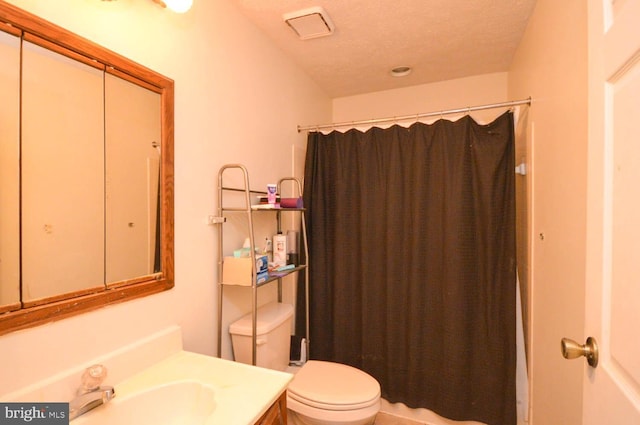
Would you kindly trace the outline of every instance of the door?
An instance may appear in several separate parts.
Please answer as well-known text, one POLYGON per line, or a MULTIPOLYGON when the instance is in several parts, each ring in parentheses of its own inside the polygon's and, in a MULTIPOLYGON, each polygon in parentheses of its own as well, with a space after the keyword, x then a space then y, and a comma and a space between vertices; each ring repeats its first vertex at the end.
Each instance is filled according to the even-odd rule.
POLYGON ((584 382, 583 425, 613 424, 617 425, 640 424, 640 335, 638 331, 640 306, 640 257, 637 244, 640 239, 640 159, 640 85, 640 0, 589 0, 589 145, 587 239, 586 335, 595 337, 599 346, 599 363, 596 369, 585 365, 586 375, 584 382))

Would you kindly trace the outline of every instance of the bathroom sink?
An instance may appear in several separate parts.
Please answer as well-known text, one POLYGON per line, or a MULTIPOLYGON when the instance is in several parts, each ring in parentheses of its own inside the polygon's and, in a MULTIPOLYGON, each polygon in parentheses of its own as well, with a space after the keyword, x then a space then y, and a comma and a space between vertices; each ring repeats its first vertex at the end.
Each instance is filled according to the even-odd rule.
MULTIPOLYGON (((179 326, 172 326, 139 341, 88 361, 88 364, 101 365, 110 370, 105 380, 98 384, 98 390, 113 388, 116 394, 111 400, 70 421, 70 425, 254 425, 278 401, 293 378, 292 374, 249 365, 203 354, 183 350, 179 326)), ((78 413, 94 399, 88 392, 82 398, 77 395, 78 390, 93 382, 84 383, 83 374, 90 369, 82 364, 39 382, 33 383, 10 394, 0 394, 0 401, 45 403, 55 401, 68 402, 78 413)), ((109 393, 99 392, 96 396, 109 393)))
POLYGON ((216 409, 216 392, 212 387, 193 380, 184 380, 160 384, 141 391, 120 397, 116 386, 116 398, 103 405, 83 415, 72 421, 72 425, 134 425, 156 424, 173 425, 195 425, 204 424, 216 409))

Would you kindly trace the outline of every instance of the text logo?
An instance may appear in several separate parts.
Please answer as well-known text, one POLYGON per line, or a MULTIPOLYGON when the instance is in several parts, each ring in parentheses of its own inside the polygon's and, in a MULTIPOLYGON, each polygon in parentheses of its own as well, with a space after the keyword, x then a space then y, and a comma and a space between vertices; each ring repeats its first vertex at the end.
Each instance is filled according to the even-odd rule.
POLYGON ((69 403, 41 403, 15 402, 13 403, 0 403, 0 423, 9 425, 22 424, 47 425, 69 425, 69 403))

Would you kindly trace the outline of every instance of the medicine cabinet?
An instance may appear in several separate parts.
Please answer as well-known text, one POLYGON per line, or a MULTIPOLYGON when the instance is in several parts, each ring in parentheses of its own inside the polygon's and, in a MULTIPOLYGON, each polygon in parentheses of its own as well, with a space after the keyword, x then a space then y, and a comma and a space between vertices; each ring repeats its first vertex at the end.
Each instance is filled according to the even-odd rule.
POLYGON ((169 289, 173 284, 173 81, 117 54, 0 0, 0 90, 3 94, 0 113, 0 334, 73 315, 109 304, 169 289))

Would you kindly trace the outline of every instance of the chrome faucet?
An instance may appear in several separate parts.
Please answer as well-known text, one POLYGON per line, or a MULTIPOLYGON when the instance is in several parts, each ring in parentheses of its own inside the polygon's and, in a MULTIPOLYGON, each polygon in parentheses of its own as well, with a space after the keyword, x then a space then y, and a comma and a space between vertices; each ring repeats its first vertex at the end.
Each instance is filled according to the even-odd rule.
POLYGON ((115 389, 111 386, 101 386, 107 374, 107 369, 102 365, 93 365, 85 370, 81 378, 81 386, 77 389, 75 398, 69 402, 69 420, 72 420, 97 407, 110 401, 115 395, 115 389))

